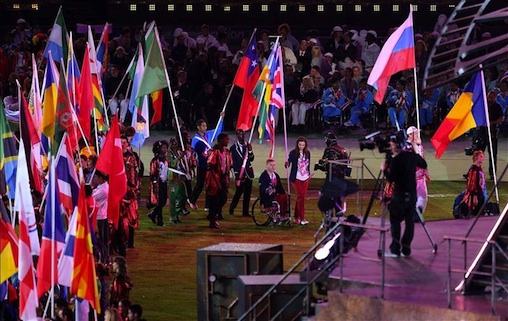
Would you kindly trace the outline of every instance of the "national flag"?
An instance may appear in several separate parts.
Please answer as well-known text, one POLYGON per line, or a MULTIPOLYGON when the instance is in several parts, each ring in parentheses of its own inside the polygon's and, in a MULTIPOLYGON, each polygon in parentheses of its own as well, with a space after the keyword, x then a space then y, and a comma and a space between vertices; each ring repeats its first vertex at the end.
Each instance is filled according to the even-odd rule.
POLYGON ((283 65, 282 50, 279 45, 277 49, 276 59, 271 69, 270 75, 271 83, 272 83, 271 90, 271 98, 269 111, 268 116, 265 127, 268 138, 271 144, 270 152, 268 158, 274 158, 275 146, 276 118, 276 114, 279 112, 278 109, 285 109, 285 96, 283 84, 283 65))
POLYGON ((60 63, 61 59, 65 59, 67 57, 68 47, 67 34, 67 30, 62 10, 62 7, 60 7, 58 12, 49 37, 48 42, 46 45, 43 56, 49 60, 53 60, 60 63), (53 53, 50 56, 49 52, 53 53))
POLYGON ((0 213, 1 211, 0 220, 0 284, 4 283, 4 282, 18 271, 18 238, 9 218, 3 202, 0 202, 0 213))
MULTIPOLYGON (((130 99, 129 104, 129 109, 132 114, 131 126, 136 129, 136 132, 131 143, 134 147, 141 148, 146 138, 149 138, 148 109, 148 96, 144 95, 138 99, 130 99)), ((145 68, 143 58, 143 50, 140 43, 138 46, 138 59, 136 64, 136 68, 134 76, 131 97, 137 97, 137 95, 141 81, 145 71, 145 68)))
POLYGON ((375 101, 382 104, 391 76, 401 71, 412 68, 416 68, 414 45, 414 35, 412 13, 412 6, 410 6, 409 16, 404 22, 388 39, 383 46, 370 74, 368 80, 368 84, 375 88, 377 91, 374 97, 375 101))
MULTIPOLYGON (((101 312, 96 275, 95 262, 93 254, 90 223, 88 216, 84 184, 83 180, 81 180, 76 217, 76 232, 74 242, 74 263, 71 288, 71 292, 79 298, 87 300, 94 309, 99 313, 101 312)), ((115 117, 110 132, 118 130, 118 122, 116 114, 115 117)), ((104 149, 101 158, 105 151, 104 149)))
POLYGON ((29 219, 25 210, 24 201, 22 197, 20 200, 19 223, 19 253, 18 257, 19 263, 18 271, 19 287, 19 316, 21 320, 37 320, 37 315, 38 299, 36 291, 36 285, 33 261, 32 257, 31 240, 30 234, 29 219))
POLYGON ((278 42, 276 42, 273 47, 267 62, 262 71, 253 92, 253 96, 254 96, 258 102, 262 99, 259 112, 259 121, 258 130, 260 142, 262 144, 262 140, 266 138, 266 127, 270 112, 270 106, 272 94, 272 82, 274 78, 275 65, 277 57, 278 42))
POLYGON ((80 94, 78 106, 77 111, 77 115, 84 134, 86 139, 89 141, 91 140, 91 129, 90 122, 91 112, 93 109, 95 104, 94 99, 92 83, 92 77, 90 64, 89 51, 89 47, 86 45, 83 61, 81 73, 80 88, 80 94))
POLYGON ((57 188, 54 169, 50 169, 49 182, 47 186, 48 192, 47 192, 43 231, 42 236, 41 251, 37 266, 36 276, 38 281, 37 286, 37 294, 39 298, 55 284, 58 283, 58 267, 57 262, 63 248, 65 240, 65 234, 63 226, 60 197, 57 188))
POLYGON ((76 125, 75 118, 69 96, 64 72, 61 69, 58 87, 56 111, 55 116, 55 142, 53 145, 54 151, 58 150, 64 135, 67 134, 67 135, 71 149, 75 149, 78 143, 77 140, 76 125))
POLYGON ((93 111, 94 119, 97 123, 98 131, 105 131, 107 128, 104 118, 104 111, 105 103, 102 85, 102 80, 100 74, 100 68, 97 62, 97 55, 91 27, 89 25, 88 32, 88 42, 89 50, 90 68, 92 80, 92 85, 94 101, 94 107, 93 111))
POLYGON ((31 189, 29 181, 29 176, 27 160, 25 152, 24 141, 20 139, 20 144, 16 177, 16 188, 15 195, 14 210, 20 213, 23 211, 25 216, 25 223, 28 229, 30 240, 30 246, 33 255, 39 255, 41 251, 34 208, 33 203, 31 189))
POLYGON ((70 145, 70 140, 68 135, 64 135, 59 152, 56 158, 56 168, 55 168, 57 179, 58 189, 60 196, 60 200, 69 217, 74 212, 74 208, 77 207, 79 191, 79 182, 77 172, 75 168, 73 156, 73 150, 70 145))
POLYGON ((431 139, 431 142, 436 151, 435 158, 440 158, 448 146, 451 141, 459 137, 472 128, 479 126, 486 126, 488 121, 486 117, 486 107, 484 101, 485 94, 484 89, 483 78, 480 71, 475 74, 441 124, 431 139))
POLYGON ((103 149, 99 157, 96 165, 96 169, 108 175, 109 179, 108 212, 108 217, 113 223, 116 229, 118 227, 120 211, 120 204, 127 190, 126 176, 119 128, 118 121, 118 115, 114 114, 110 129, 106 137, 103 149))
POLYGON ((29 155, 28 177, 30 186, 30 189, 33 189, 43 194, 42 178, 44 175, 41 151, 42 147, 39 134, 37 132, 37 126, 35 125, 26 100, 19 87, 18 89, 18 97, 21 97, 20 116, 20 120, 19 127, 21 135, 21 139, 24 143, 25 152, 24 155, 29 155))
MULTIPOLYGON (((74 268, 74 252, 76 239, 77 225, 78 209, 76 206, 70 219, 68 228, 65 239, 65 244, 60 257, 58 264, 58 284, 68 287, 72 287, 72 283, 74 268)), ((79 195, 79 185, 78 187, 78 197, 79 195)))
POLYGON ((234 79, 233 84, 244 89, 240 110, 237 121, 237 129, 249 130, 252 126, 252 119, 257 114, 258 102, 252 94, 256 86, 259 76, 260 68, 257 59, 256 42, 256 38, 252 37, 245 54, 241 61, 241 62, 234 79))
POLYGON ((4 101, 0 100, 0 192, 2 195, 7 193, 9 199, 14 199, 15 193, 15 183, 18 152, 16 148, 16 141, 5 116, 3 102, 4 101))
POLYGON ((108 49, 109 35, 111 24, 110 24, 106 22, 105 26, 104 26, 97 48, 97 68, 100 75, 100 77, 104 75, 107 69, 108 49))
POLYGON ((140 81, 138 90, 135 97, 137 99, 150 94, 155 91, 168 87, 169 85, 166 75, 166 66, 163 55, 160 42, 159 34, 156 25, 147 32, 145 39, 146 43, 145 58, 145 69, 140 81))
POLYGON ((67 63, 67 87, 69 95, 69 99, 76 110, 77 110, 77 106, 80 101, 80 83, 81 75, 80 71, 74 51, 72 43, 72 33, 70 37, 69 47, 69 51, 67 63))
POLYGON ((150 123, 152 126, 162 120, 162 116, 163 98, 162 90, 153 91, 150 95, 152 102, 153 114, 152 119, 150 123))
MULTIPOLYGON (((55 124, 55 117, 57 101, 58 91, 58 84, 59 76, 54 61, 49 58, 46 68, 44 88, 43 105, 42 132, 50 141, 52 143, 54 142, 55 124)), ((48 55, 52 56, 51 51, 48 55)))

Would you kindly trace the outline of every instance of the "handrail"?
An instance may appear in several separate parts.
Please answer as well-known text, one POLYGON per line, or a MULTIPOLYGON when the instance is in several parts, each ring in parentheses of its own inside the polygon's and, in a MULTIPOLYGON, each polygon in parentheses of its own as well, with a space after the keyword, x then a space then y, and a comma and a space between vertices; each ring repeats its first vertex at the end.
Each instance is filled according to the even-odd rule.
POLYGON ((448 265, 447 288, 447 296, 448 308, 451 308, 451 295, 452 289, 451 285, 452 279, 451 281, 452 272, 460 273, 464 273, 464 278, 462 283, 465 288, 465 277, 467 270, 465 267, 467 263, 465 254, 464 256, 464 270, 456 270, 452 269, 451 258, 451 245, 452 241, 460 241, 464 246, 464 253, 467 253, 467 246, 468 242, 476 243, 491 244, 491 266, 490 273, 475 271, 468 272, 473 275, 479 275, 490 276, 491 282, 491 311, 494 316, 496 312, 496 292, 494 288, 496 284, 500 285, 505 291, 508 291, 496 275, 496 268, 497 264, 496 259, 496 250, 506 258, 508 259, 508 252, 503 249, 496 240, 488 240, 456 236, 450 236, 446 235, 442 238, 448 242, 448 265))
MULTIPOLYGON (((370 229, 378 231, 384 235, 390 229, 387 227, 381 227, 373 225, 359 224, 342 221, 335 225, 298 260, 283 276, 277 283, 273 285, 246 311, 238 318, 238 321, 244 320, 254 312, 255 313, 257 307, 269 296, 293 273, 300 264, 309 259, 316 249, 331 237, 337 235, 337 233, 342 233, 343 226, 355 227, 365 229, 370 229)), ((339 255, 335 256, 327 263, 322 266, 312 278, 306 278, 306 286, 301 289, 290 299, 286 303, 270 320, 274 320, 300 296, 304 291, 308 291, 310 286, 313 284, 339 260, 340 260, 342 264, 344 254, 343 251, 344 246, 343 241, 344 238, 340 238, 340 246, 339 255)), ((384 297, 384 256, 381 258, 382 262, 382 297, 384 297)), ((306 312, 308 313, 310 301, 307 300, 306 312)), ((341 266, 341 283, 343 274, 341 266)), ((256 319, 255 315, 253 319, 254 321, 256 319)), ((385 242, 383 240, 383 247, 385 242)))

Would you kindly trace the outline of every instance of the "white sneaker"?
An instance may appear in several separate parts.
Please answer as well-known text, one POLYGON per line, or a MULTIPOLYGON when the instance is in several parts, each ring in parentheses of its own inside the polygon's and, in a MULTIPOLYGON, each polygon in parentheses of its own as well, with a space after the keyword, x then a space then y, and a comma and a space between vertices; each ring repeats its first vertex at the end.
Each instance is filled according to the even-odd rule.
POLYGON ((397 258, 401 255, 398 255, 394 253, 390 252, 392 251, 388 251, 384 253, 384 257, 393 258, 397 258))
POLYGON ((192 210, 196 210, 198 208, 196 204, 191 203, 189 199, 187 199, 187 202, 192 210))
POLYGON ((300 225, 306 225, 310 223, 308 221, 304 219, 305 220, 301 220, 300 223, 300 225))
POLYGON ((344 126, 348 127, 352 127, 355 125, 350 121, 346 121, 348 122, 344 123, 344 126))

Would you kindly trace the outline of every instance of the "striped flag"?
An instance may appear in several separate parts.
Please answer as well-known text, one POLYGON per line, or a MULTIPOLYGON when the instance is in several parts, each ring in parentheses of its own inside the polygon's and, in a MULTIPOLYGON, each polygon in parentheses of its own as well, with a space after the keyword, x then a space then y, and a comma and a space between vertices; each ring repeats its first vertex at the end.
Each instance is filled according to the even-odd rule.
POLYGON ((19 225, 19 266, 18 270, 19 288, 19 316, 21 320, 37 320, 38 297, 36 291, 36 285, 34 269, 32 255, 30 229, 29 224, 29 219, 25 210, 23 197, 20 200, 19 225))
POLYGON ((58 270, 57 261, 63 248, 65 240, 65 234, 63 226, 62 214, 60 204, 61 204, 56 184, 54 169, 50 169, 49 180, 47 187, 48 190, 46 200, 46 205, 43 230, 40 256, 38 261, 36 274, 38 282, 37 285, 37 294, 39 298, 55 284, 58 283, 58 270))
POLYGON ((15 197, 14 210, 20 213, 23 211, 25 216, 25 223, 28 229, 30 240, 30 246, 33 255, 39 255, 41 251, 37 228, 36 218, 33 203, 31 190, 29 180, 28 166, 25 152, 24 141, 20 139, 20 144, 16 177, 16 186, 15 197))
POLYGON ((56 172, 58 188, 61 202, 66 211, 67 215, 70 216, 74 211, 75 206, 77 206, 79 193, 79 182, 77 173, 74 162, 72 148, 70 147, 68 135, 64 135, 59 152, 56 158, 56 172))
POLYGON ((32 80, 28 108, 32 111, 33 115, 33 123, 37 124, 36 129, 40 139, 41 133, 41 129, 39 125, 42 123, 42 104, 39 80, 37 63, 34 54, 32 54, 32 80))
POLYGON ((29 155, 28 177, 30 184, 30 188, 34 189, 42 194, 43 192, 42 179, 43 175, 44 177, 41 151, 42 147, 40 137, 37 131, 38 126, 35 125, 26 100, 19 87, 18 90, 18 97, 21 97, 20 116, 20 122, 19 127, 21 135, 21 139, 24 143, 25 155, 29 155))
POLYGON ((58 12, 49 37, 48 42, 45 48, 43 55, 44 57, 57 62, 60 63, 61 59, 66 59, 68 50, 67 31, 62 10, 62 7, 60 7, 58 12), (51 52, 53 54, 48 54, 51 52))
POLYGON ((102 84, 102 80, 100 74, 100 67, 97 61, 97 55, 91 27, 89 25, 88 32, 88 43, 89 49, 90 69, 92 77, 92 85, 94 101, 94 117, 97 122, 97 126, 99 131, 103 131, 108 130, 104 118, 104 109, 105 105, 102 84))
POLYGON ((87 300, 94 309, 100 314, 101 311, 99 300, 95 263, 93 253, 90 224, 88 216, 84 184, 84 182, 81 178, 80 190, 76 215, 76 229, 74 243, 74 262, 71 288, 71 292, 79 298, 87 300))
MULTIPOLYGON (((139 149, 143 144, 146 138, 150 137, 148 119, 148 96, 144 95, 138 99, 130 99, 129 109, 132 114, 132 121, 131 126, 137 130, 131 142, 131 145, 139 149)), ((142 45, 139 43, 138 50, 138 55, 131 94, 131 98, 137 97, 138 90, 145 71, 142 45)))
POLYGON ((72 33, 71 35, 69 45, 69 51, 67 63, 67 87, 69 95, 69 99, 76 110, 77 110, 77 106, 80 100, 80 84, 81 74, 73 48, 72 41, 72 33))
POLYGON ((377 90, 373 99, 381 104, 383 101, 391 76, 398 72, 412 68, 416 68, 415 54, 414 49, 414 35, 412 13, 412 5, 410 5, 410 12, 408 17, 400 27, 393 33, 390 36, 383 46, 370 74, 367 83, 377 90))
POLYGON ((71 287, 72 283, 74 268, 74 252, 76 239, 77 223, 78 211, 77 206, 71 216, 71 217, 65 239, 65 244, 60 257, 58 264, 58 283, 64 286, 71 287))
POLYGON ((0 284, 3 284, 4 282, 18 271, 18 238, 14 229, 11 223, 3 202, 0 202, 0 264, 0 284))
MULTIPOLYGON (((54 141, 55 125, 55 117, 57 101, 58 89, 58 83, 59 75, 54 62, 52 59, 49 59, 46 68, 44 88, 43 104, 42 129, 42 133, 52 142, 54 141)), ((52 51, 48 54, 52 57, 52 51)))
POLYGON ((107 21, 104 27, 98 44, 97 51, 97 69, 101 77, 104 75, 107 69, 107 65, 108 49, 109 35, 111 27, 111 23, 110 25, 107 21))
POLYGON ((55 144, 53 144, 54 151, 58 150, 64 135, 67 134, 69 146, 74 150, 78 144, 77 139, 75 117, 73 113, 72 106, 70 101, 66 83, 67 83, 63 68, 60 73, 60 77, 58 87, 56 111, 55 112, 55 144))

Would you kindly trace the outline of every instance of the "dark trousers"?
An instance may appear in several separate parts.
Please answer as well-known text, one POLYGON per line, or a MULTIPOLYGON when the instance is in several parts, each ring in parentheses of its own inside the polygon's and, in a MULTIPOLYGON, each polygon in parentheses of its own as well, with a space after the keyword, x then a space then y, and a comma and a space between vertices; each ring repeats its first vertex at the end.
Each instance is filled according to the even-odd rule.
POLYGON ((229 211, 231 215, 238 204, 238 203, 243 193, 243 207, 242 216, 249 216, 250 204, 251 195, 252 191, 252 180, 246 178, 240 184, 236 186, 236 191, 231 202, 229 211))
POLYGON ((221 188, 218 193, 217 195, 207 195, 207 201, 209 208, 209 213, 207 217, 210 222, 210 226, 211 225, 215 224, 218 215, 222 213, 222 209, 225 204, 226 204, 227 200, 227 196, 228 192, 227 188, 221 188))
POLYGON ((204 187, 204 183, 205 183, 207 169, 198 167, 197 169, 196 178, 196 185, 195 185, 191 195, 189 198, 189 201, 194 204, 195 204, 198 198, 204 187))
POLYGON ((411 193, 394 193, 394 194, 389 205, 392 241, 390 245, 390 251, 395 254, 399 255, 401 252, 406 255, 411 255, 411 245, 414 235, 414 220, 416 201, 416 195, 411 195, 411 193), (401 239, 401 224, 404 220, 405 224, 405 229, 401 239))
POLYGON ((158 203, 156 206, 153 210, 153 214, 151 214, 155 216, 156 221, 158 225, 162 225, 163 224, 163 220, 162 211, 167 202, 168 196, 168 186, 167 182, 159 182, 159 188, 158 203))

